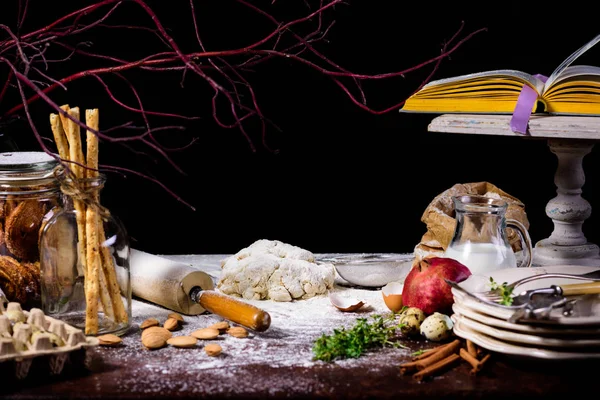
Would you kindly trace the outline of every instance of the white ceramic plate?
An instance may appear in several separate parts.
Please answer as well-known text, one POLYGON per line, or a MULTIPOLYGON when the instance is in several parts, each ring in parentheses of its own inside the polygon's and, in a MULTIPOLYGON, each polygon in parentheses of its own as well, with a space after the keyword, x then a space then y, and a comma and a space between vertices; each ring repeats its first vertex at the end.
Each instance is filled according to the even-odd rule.
MULTIPOLYGON (((529 324, 541 324, 581 326, 589 326, 596 325, 600 328, 600 295, 596 295, 598 301, 582 303, 577 312, 570 316, 564 316, 561 309, 556 309, 551 312, 548 319, 532 320, 525 321, 529 324)), ((513 268, 496 271, 491 275, 495 282, 500 283, 506 282, 510 283, 527 276, 551 272, 581 274, 599 269, 596 267, 573 266, 546 266, 548 267, 513 268)), ((455 289, 452 290, 455 302, 462 306, 487 315, 506 320, 512 316, 514 310, 494 306, 477 301, 455 289)), ((579 283, 583 281, 561 278, 544 278, 527 283, 517 288, 515 292, 570 283, 579 283)), ((472 275, 466 280, 460 283, 461 287, 471 292, 484 291, 489 290, 490 276, 480 275, 472 275)))
POLYGON ((561 360, 593 359, 600 358, 600 352, 571 351, 573 350, 563 351, 555 350, 506 342, 492 337, 476 331, 465 325, 462 320, 453 318, 455 323, 453 329, 454 333, 459 337, 470 340, 477 345, 488 350, 520 357, 529 358, 561 360))
POLYGON ((560 349, 565 350, 570 349, 595 348, 595 350, 600 351, 600 338, 588 338, 584 339, 578 338, 577 339, 546 337, 522 333, 496 328, 471 319, 459 314, 455 314, 455 320, 459 320, 464 325, 473 330, 487 335, 494 338, 507 342, 536 346, 547 348, 560 349))
POLYGON ((454 313, 458 314, 487 325, 499 328, 533 335, 537 335, 557 337, 563 337, 573 336, 577 337, 598 336, 600 339, 600 327, 590 326, 592 327, 571 327, 544 325, 539 325, 517 324, 508 322, 508 321, 477 312, 471 308, 467 307, 458 303, 454 303, 452 307, 454 313))

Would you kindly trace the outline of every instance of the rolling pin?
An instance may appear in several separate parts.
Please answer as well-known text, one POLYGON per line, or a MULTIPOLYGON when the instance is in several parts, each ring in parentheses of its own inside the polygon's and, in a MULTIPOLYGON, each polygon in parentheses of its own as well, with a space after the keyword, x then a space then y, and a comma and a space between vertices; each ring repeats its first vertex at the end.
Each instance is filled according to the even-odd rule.
POLYGON ((207 311, 253 330, 261 332, 269 328, 271 319, 268 313, 253 305, 241 301, 234 297, 215 292, 213 278, 206 273, 187 264, 175 261, 134 249, 130 250, 130 268, 132 295, 186 315, 198 315, 207 311))

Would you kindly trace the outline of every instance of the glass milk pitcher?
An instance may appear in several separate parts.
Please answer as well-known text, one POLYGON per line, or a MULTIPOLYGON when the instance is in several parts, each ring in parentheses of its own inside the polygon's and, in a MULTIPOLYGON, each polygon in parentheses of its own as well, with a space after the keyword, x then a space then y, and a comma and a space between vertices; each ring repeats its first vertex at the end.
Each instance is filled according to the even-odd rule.
POLYGON ((509 204, 504 200, 478 195, 464 195, 452 197, 456 216, 456 225, 453 237, 445 252, 445 257, 452 258, 467 266, 473 274, 487 274, 498 269, 521 267, 530 267, 532 263, 532 246, 528 231, 522 223, 513 219, 506 219, 505 215, 509 204), (521 262, 517 263, 517 258, 507 238, 506 227, 513 228, 517 233, 522 243, 523 255, 521 262))

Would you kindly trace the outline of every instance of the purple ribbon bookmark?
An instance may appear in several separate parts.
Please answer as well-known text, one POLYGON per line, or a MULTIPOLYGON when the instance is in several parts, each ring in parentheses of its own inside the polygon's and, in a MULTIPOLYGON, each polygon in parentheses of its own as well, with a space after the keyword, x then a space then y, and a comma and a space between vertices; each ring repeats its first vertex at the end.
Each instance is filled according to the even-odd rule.
MULTIPOLYGON (((538 94, 533 88, 526 84, 525 84, 522 89, 517 101, 510 123, 510 127, 512 131, 517 133, 526 134, 529 120, 534 106, 538 99, 538 94)), ((544 82, 548 79, 545 75, 538 74, 534 76, 544 82)))

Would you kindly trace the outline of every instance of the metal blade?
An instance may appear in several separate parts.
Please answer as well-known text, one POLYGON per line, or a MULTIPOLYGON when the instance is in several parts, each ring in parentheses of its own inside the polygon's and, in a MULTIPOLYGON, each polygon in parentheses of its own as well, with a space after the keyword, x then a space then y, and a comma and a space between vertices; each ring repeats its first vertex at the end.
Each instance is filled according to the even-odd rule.
POLYGON ((523 307, 519 309, 509 317, 508 322, 514 323, 523 322, 533 322, 537 320, 541 320, 548 319, 552 310, 566 305, 568 301, 566 297, 545 293, 540 293, 533 295, 528 303, 524 303, 523 307))

